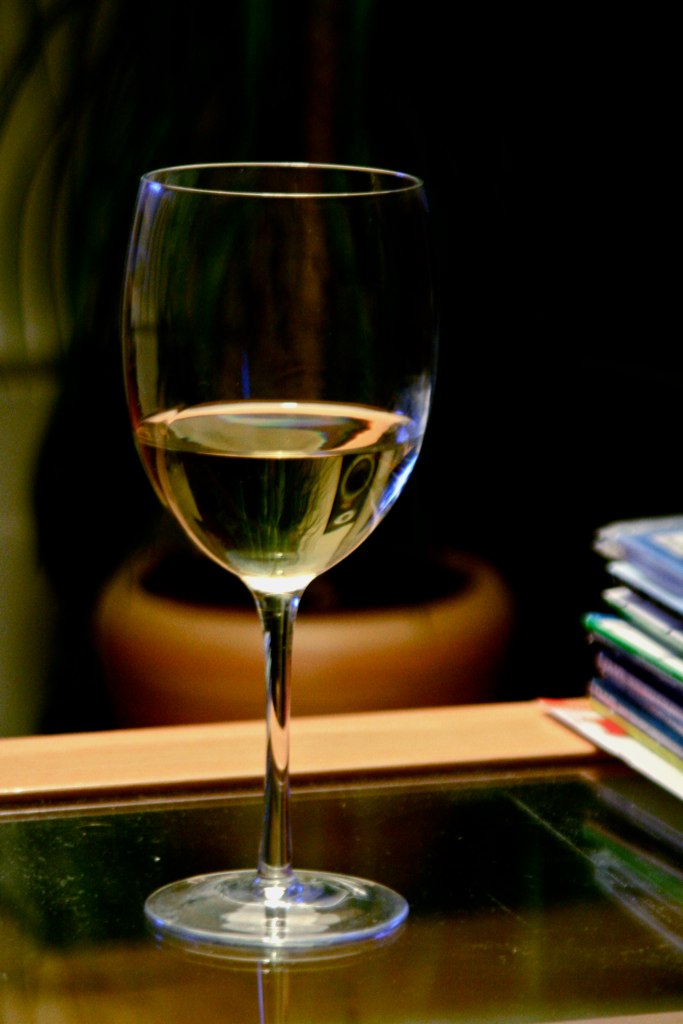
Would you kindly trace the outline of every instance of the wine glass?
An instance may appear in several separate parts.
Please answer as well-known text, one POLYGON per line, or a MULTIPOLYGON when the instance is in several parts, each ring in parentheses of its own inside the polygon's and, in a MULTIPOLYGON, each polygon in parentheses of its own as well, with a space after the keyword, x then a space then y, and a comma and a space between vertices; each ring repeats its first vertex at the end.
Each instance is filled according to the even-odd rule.
POLYGON ((407 901, 386 887, 363 879, 292 867, 289 795, 290 651, 300 597, 311 580, 352 552, 367 537, 395 502, 418 456, 428 416, 435 363, 435 308, 426 201, 421 181, 406 174, 368 168, 294 163, 186 165, 145 174, 140 182, 125 279, 123 311, 124 365, 128 404, 137 448, 157 494, 201 552, 242 579, 255 598, 264 636, 266 688, 266 759, 263 827, 257 868, 212 874, 168 884, 148 898, 144 911, 160 937, 243 950, 316 950, 387 934, 407 916, 407 901))

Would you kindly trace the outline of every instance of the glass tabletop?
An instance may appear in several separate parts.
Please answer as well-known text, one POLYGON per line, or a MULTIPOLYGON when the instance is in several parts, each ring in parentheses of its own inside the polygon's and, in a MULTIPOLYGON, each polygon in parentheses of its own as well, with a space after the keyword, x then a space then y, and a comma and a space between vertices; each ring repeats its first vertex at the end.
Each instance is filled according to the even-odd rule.
POLYGON ((62 1022, 228 1022, 280 1024, 463 1022, 516 1024, 683 1012, 683 804, 622 766, 609 762, 592 768, 428 775, 295 787, 293 807, 296 865, 341 871, 381 881, 404 894, 412 907, 406 925, 388 942, 320 961, 262 963, 203 957, 158 943, 146 930, 141 906, 151 890, 178 877, 254 864, 261 814, 261 791, 191 793, 117 801, 90 801, 5 808, 0 821, 0 1020, 18 1024, 48 1020, 62 1022))

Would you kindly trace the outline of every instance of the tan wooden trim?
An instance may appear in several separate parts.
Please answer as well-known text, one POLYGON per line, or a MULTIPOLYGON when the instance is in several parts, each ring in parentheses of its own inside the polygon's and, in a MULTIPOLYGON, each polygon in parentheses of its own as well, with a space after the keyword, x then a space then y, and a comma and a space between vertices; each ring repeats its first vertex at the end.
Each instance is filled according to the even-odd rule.
MULTIPOLYGON (((599 756, 595 747, 546 715, 540 702, 535 701, 297 718, 292 725, 292 772, 295 777, 325 777, 415 769, 498 766, 555 761, 564 763, 599 756)), ((262 722, 230 723, 123 730, 107 732, 8 738, 0 740, 0 802, 67 795, 146 792, 178 787, 252 782, 263 777, 265 728, 262 722)))

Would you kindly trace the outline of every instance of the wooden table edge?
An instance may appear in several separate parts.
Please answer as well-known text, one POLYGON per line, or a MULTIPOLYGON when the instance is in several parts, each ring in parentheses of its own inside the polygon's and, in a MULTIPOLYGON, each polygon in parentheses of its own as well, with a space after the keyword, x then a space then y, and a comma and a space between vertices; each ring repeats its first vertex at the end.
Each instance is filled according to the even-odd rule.
MULTIPOLYGON (((549 763, 570 764, 604 756, 591 744, 547 715, 543 700, 298 718, 292 722, 291 757, 293 778, 318 778, 438 769, 480 768, 549 763)), ((152 793, 182 787, 248 784, 262 779, 265 753, 265 724, 251 721, 82 733, 0 738, 0 805, 29 800, 83 795, 152 793)), ((585 703, 580 697, 569 703, 585 703)))

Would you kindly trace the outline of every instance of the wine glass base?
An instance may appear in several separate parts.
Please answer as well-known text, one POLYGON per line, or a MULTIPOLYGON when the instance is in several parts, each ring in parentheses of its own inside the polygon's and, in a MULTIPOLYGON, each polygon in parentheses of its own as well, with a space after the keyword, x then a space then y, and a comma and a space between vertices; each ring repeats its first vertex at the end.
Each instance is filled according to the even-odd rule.
POLYGON ((392 932, 407 916, 408 904, 400 895, 382 885, 353 877, 320 872, 303 871, 267 880, 252 870, 203 875, 173 883, 154 892, 145 902, 145 915, 156 936, 194 945, 268 951, 306 951, 380 938, 392 932))

